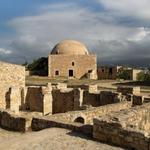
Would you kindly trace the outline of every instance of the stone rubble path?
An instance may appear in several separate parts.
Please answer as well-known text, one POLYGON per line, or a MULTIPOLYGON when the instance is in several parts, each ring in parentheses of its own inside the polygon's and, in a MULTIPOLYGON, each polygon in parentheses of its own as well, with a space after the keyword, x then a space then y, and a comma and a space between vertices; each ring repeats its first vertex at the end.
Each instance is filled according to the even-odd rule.
POLYGON ((122 150, 124 149, 120 148, 101 143, 99 142, 93 141, 87 137, 79 133, 71 132, 70 130, 64 129, 54 128, 50 128, 52 129, 47 129, 37 132, 28 132, 24 134, 20 133, 7 131, 2 129, 0 129, 0 150, 122 150))

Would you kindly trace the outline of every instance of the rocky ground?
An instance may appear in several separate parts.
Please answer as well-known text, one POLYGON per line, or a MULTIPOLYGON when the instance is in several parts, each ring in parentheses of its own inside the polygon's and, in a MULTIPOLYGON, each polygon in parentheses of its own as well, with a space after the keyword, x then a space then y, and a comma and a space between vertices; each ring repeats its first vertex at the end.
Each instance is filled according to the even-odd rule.
POLYGON ((82 135, 78 133, 71 132, 70 130, 54 128, 50 128, 52 129, 48 129, 37 132, 28 132, 24 134, 19 133, 15 132, 11 132, 4 130, 0 129, 0 150, 122 150, 124 149, 100 143, 92 140, 87 137, 82 135))

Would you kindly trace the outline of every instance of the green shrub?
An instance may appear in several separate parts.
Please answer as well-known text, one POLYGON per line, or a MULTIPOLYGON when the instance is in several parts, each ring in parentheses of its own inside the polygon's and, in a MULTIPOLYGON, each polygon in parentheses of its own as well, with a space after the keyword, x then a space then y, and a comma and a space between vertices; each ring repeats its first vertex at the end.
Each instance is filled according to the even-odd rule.
POLYGON ((130 76, 128 71, 126 70, 121 70, 117 75, 118 80, 119 79, 130 80, 130 76))
POLYGON ((150 81, 150 73, 148 73, 140 72, 137 77, 137 80, 140 81, 150 81))

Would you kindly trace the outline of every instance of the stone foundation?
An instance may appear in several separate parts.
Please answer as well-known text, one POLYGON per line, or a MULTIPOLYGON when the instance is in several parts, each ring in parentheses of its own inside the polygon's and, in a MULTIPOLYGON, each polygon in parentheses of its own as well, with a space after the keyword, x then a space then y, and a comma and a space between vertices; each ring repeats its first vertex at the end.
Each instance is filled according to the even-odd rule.
POLYGON ((22 117, 20 117, 14 114, 13 112, 0 110, 0 127, 8 130, 14 131, 25 132, 26 130, 26 119, 22 117))
POLYGON ((94 119, 93 136, 96 139, 100 141, 108 143, 117 145, 123 147, 129 148, 133 148, 137 150, 148 150, 150 147, 149 148, 150 142, 150 119, 149 121, 150 113, 150 104, 146 104, 141 106, 132 108, 118 112, 115 112, 111 114, 104 116, 100 118, 94 119))

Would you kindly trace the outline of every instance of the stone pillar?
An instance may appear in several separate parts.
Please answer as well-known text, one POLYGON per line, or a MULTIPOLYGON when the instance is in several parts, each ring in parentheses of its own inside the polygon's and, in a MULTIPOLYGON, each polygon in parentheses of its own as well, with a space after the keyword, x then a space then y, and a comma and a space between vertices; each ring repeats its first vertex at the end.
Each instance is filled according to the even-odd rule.
POLYGON ((96 83, 95 85, 88 85, 89 94, 90 93, 94 93, 98 91, 98 87, 96 83))
POLYGON ((67 84, 65 83, 57 83, 56 87, 58 88, 56 89, 63 89, 61 90, 66 89, 67 89, 67 84))
POLYGON ((44 88, 42 89, 43 95, 43 115, 52 114, 52 100, 53 102, 52 97, 52 87, 51 83, 48 83, 46 88, 44 88))
POLYGON ((21 91, 19 87, 11 87, 10 102, 10 110, 16 112, 14 113, 18 113, 19 112, 19 108, 21 103, 21 91))
POLYGON ((74 110, 77 110, 82 107, 83 101, 83 89, 82 91, 79 87, 78 89, 74 89, 74 110))

